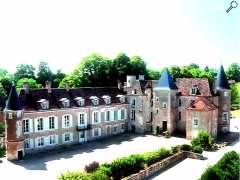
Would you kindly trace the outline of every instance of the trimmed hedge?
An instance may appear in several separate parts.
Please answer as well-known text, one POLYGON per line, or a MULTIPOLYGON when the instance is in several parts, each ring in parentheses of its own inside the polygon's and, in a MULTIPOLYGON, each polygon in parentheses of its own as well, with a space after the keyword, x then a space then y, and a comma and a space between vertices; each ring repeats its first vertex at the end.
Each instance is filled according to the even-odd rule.
POLYGON ((148 165, 147 166, 151 165, 165 158, 170 156, 171 154, 172 153, 168 150, 164 148, 162 148, 156 151, 150 152, 148 152, 143 154, 144 163, 148 165))
POLYGON ((184 144, 180 146, 180 149, 183 151, 191 151, 192 149, 191 145, 187 144, 184 144))
POLYGON ((192 146, 200 146, 204 149, 206 150, 210 150, 213 147, 214 141, 210 134, 208 132, 204 131, 200 131, 197 137, 192 140, 191 142, 192 146))
POLYGON ((58 180, 91 180, 91 177, 87 174, 83 172, 67 172, 63 174, 60 174, 62 175, 58 177, 58 180))
POLYGON ((192 146, 192 151, 195 153, 202 154, 203 150, 204 149, 200 146, 199 145, 195 146, 192 146))
POLYGON ((239 178, 239 162, 240 158, 238 154, 234 151, 230 151, 232 152, 225 153, 223 157, 212 167, 207 168, 203 174, 201 176, 200 180, 210 180, 214 179, 219 180, 238 180, 239 178))

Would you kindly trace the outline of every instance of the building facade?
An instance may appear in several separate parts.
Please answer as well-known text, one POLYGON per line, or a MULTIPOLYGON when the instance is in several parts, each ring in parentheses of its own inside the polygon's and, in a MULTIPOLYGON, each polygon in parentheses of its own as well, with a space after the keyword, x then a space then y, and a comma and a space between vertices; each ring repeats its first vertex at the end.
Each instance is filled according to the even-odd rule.
POLYGON ((160 79, 155 81, 144 80, 144 76, 140 75, 137 81, 136 76, 127 76, 127 82, 125 82, 123 87, 114 88, 108 87, 75 88, 53 89, 50 83, 47 84, 45 89, 30 89, 26 83, 18 95, 14 86, 12 88, 8 98, 4 112, 6 127, 6 141, 7 157, 9 160, 22 159, 24 155, 75 144, 81 144, 101 138, 107 137, 129 131, 139 133, 148 133, 154 131, 158 133, 167 131, 171 134, 178 132, 184 133, 187 139, 191 139, 197 135, 200 130, 207 130, 213 137, 217 137, 221 132, 225 133, 229 131, 229 121, 231 93, 223 67, 221 66, 212 88, 206 78, 182 78, 178 79, 174 82, 167 69, 164 70, 160 79))

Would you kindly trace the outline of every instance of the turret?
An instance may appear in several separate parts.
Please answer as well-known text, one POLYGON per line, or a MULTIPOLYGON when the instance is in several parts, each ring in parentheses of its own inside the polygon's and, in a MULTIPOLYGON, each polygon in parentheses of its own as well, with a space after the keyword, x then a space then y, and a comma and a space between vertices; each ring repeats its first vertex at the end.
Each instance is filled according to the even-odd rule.
POLYGON ((221 65, 218 72, 217 76, 215 79, 214 85, 213 90, 214 88, 214 93, 217 95, 216 98, 217 103, 219 107, 218 110, 218 133, 224 133, 229 132, 230 122, 230 118, 231 100, 231 92, 229 84, 224 70, 223 66, 221 65))
POLYGON ((153 127, 154 129, 155 127, 156 131, 167 131, 171 134, 175 131, 176 127, 176 120, 175 122, 176 116, 176 110, 177 92, 177 88, 175 83, 172 78, 167 69, 164 69, 164 70, 160 78, 156 83, 153 89, 153 127))
POLYGON ((6 128, 5 132, 6 132, 6 151, 7 159, 10 160, 15 160, 22 159, 24 155, 24 141, 22 129, 22 122, 23 114, 18 94, 17 94, 15 86, 12 86, 6 105, 4 112, 5 118, 6 128))

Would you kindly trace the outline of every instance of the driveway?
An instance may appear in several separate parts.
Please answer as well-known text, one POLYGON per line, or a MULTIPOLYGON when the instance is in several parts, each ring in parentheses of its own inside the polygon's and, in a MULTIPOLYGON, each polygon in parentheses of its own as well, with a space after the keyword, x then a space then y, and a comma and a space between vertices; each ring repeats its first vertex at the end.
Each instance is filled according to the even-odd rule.
MULTIPOLYGON (((188 158, 169 169, 160 174, 150 179, 155 180, 169 180, 176 179, 176 175, 178 179, 191 180, 195 180, 199 179, 201 175, 208 166, 213 165, 224 155, 224 153, 228 152, 233 150, 239 153, 240 153, 240 143, 239 138, 237 140, 228 146, 225 147, 215 152, 208 152, 204 151, 202 155, 208 159, 204 160, 197 160, 188 158)), ((238 138, 239 136, 240 124, 240 118, 234 118, 236 119, 231 119, 231 122, 230 131, 234 133, 238 133, 238 138)))
POLYGON ((104 162, 109 162, 119 157, 127 156, 131 154, 140 153, 156 150, 162 147, 170 148, 171 146, 180 144, 189 143, 186 139, 174 137, 168 138, 161 137, 157 137, 150 135, 123 135, 121 136, 113 137, 107 140, 102 140, 97 142, 93 142, 83 145, 79 145, 75 146, 62 150, 55 151, 47 153, 33 155, 32 157, 28 157, 26 160, 15 162, 17 163, 10 162, 5 159, 2 159, 3 162, 0 165, 1 179, 7 179, 12 180, 17 178, 26 180, 30 179, 38 180, 36 179, 53 180, 63 172, 77 170, 82 170, 84 167, 86 165, 93 161, 104 162))

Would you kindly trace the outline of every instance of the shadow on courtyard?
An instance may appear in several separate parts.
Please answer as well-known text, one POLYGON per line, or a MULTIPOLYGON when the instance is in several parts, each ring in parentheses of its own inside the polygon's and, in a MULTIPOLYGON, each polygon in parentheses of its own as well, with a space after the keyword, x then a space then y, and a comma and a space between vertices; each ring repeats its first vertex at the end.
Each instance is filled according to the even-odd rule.
POLYGON ((49 150, 44 152, 40 152, 36 154, 28 155, 23 159, 25 160, 16 161, 12 162, 16 165, 22 166, 26 169, 31 170, 47 170, 46 165, 47 162, 56 160, 67 159, 71 158, 75 155, 86 153, 91 153, 97 150, 101 149, 105 149, 112 145, 118 145, 122 143, 122 142, 133 141, 134 138, 139 137, 143 137, 147 135, 133 134, 121 134, 123 135, 112 136, 114 137, 103 139, 101 139, 84 144, 80 145, 80 144, 61 148, 53 150, 49 150))

